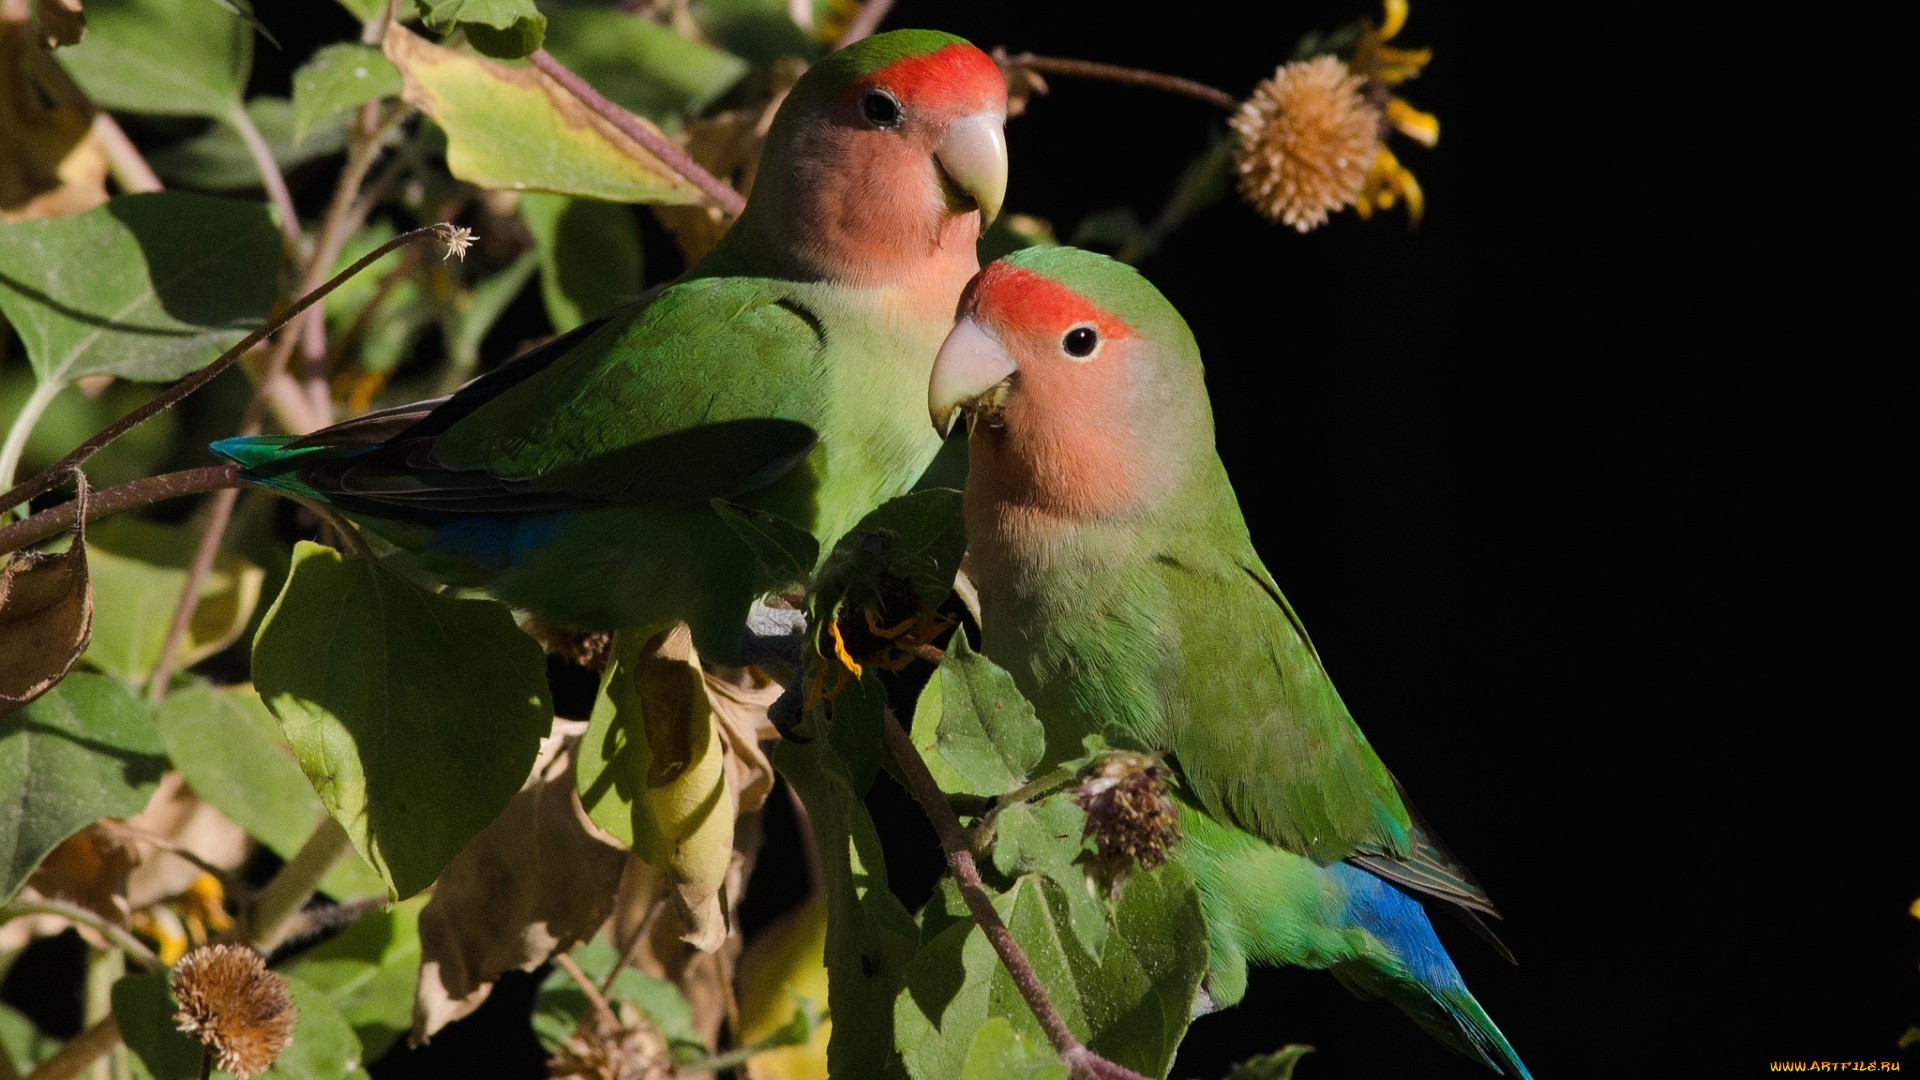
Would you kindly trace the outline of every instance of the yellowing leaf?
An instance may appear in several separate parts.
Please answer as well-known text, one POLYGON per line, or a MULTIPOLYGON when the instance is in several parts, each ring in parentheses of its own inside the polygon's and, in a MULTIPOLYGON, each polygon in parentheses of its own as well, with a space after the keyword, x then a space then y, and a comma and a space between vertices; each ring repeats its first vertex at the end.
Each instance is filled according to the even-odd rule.
POLYGON ((719 947, 727 932, 719 894, 732 858, 735 812, 725 772, 725 745, 686 624, 621 631, 616 637, 580 753, 577 779, 583 805, 595 823, 630 846, 639 858, 671 874, 678 886, 678 905, 688 924, 686 939, 708 952, 719 947))
MULTIPOLYGON (((798 997, 810 1000, 817 1009, 827 1008, 828 978, 825 957, 827 934, 827 905, 824 895, 815 895, 765 928, 749 947, 740 962, 740 1008, 743 1046, 756 1044, 789 1023, 798 997)), ((830 1019, 818 1026, 804 1045, 781 1047, 755 1055, 747 1061, 749 1080, 827 1080, 827 1052, 832 1023, 830 1019)))
POLYGON ((690 205, 702 202, 700 190, 534 67, 514 67, 433 44, 395 24, 386 35, 385 52, 403 74, 403 99, 423 110, 448 133, 447 165, 454 176, 485 188, 547 191, 619 202, 690 205))
MULTIPOLYGON (((0 222, 67 216, 84 212, 106 201, 105 181, 107 166, 104 152, 91 136, 91 118, 84 99, 63 72, 43 53, 26 24, 0 21, 0 222)), ((45 7, 64 11, 58 3, 49 3, 45 7)))

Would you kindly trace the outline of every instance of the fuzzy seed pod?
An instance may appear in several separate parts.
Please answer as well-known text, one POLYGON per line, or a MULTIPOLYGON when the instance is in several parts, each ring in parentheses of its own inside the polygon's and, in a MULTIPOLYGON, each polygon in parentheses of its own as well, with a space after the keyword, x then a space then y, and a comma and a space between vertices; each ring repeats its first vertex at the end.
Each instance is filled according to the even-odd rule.
POLYGON ((172 990, 181 1007, 175 1018, 178 1029, 197 1038, 212 1051, 219 1067, 244 1080, 265 1072, 291 1042, 297 1017, 285 980, 270 972, 254 949, 237 945, 214 945, 193 950, 179 961, 172 974, 172 990))
POLYGON ((1094 838, 1097 854, 1093 870, 1108 883, 1109 892, 1117 897, 1120 886, 1133 867, 1152 868, 1165 862, 1169 848, 1180 839, 1176 807, 1164 788, 1167 769, 1155 756, 1116 751, 1096 761, 1072 796, 1075 803, 1088 813, 1083 836, 1094 838))
POLYGON ((1382 114, 1364 95, 1364 81, 1333 56, 1321 56, 1309 61, 1291 63, 1277 70, 1273 78, 1260 83, 1230 122, 1239 138, 1235 153, 1241 194, 1265 216, 1305 232, 1326 222, 1330 213, 1354 203, 1366 181, 1382 136, 1382 114))
POLYGON ((548 1062, 550 1080, 671 1080, 677 1073, 665 1036, 642 1017, 628 1016, 635 1023, 617 1023, 610 1017, 590 1013, 548 1062))

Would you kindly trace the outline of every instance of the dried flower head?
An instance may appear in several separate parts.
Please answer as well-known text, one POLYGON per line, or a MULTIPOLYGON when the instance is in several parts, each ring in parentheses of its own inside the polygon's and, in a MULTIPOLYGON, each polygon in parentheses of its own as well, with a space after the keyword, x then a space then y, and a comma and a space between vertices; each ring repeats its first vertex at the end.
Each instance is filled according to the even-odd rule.
POLYGON ((1168 771, 1157 756, 1121 751, 1101 757, 1089 768, 1082 783, 1074 790, 1073 801, 1088 813, 1083 836, 1094 838, 1097 854, 1092 867, 1115 897, 1132 867, 1152 868, 1166 861, 1168 850, 1180 838, 1176 807, 1164 788, 1168 771))
POLYGON ((549 1076, 553 1080, 670 1080, 677 1072, 665 1036, 642 1016, 637 1016, 622 1003, 628 1023, 621 1023, 597 1010, 582 1019, 575 1031, 548 1062, 549 1076))
POLYGON ((443 262, 455 256, 460 257, 463 261, 468 250, 479 237, 469 228, 442 223, 438 227, 438 234, 445 247, 443 262))
POLYGON ((1364 82, 1335 57, 1323 56, 1282 66, 1273 77, 1260 83, 1229 123, 1239 136, 1235 162, 1243 196, 1266 216, 1305 232, 1326 222, 1330 213, 1354 203, 1365 184, 1381 139, 1382 115, 1364 94, 1364 82))
POLYGON ((266 1071, 291 1042, 297 1016, 285 980, 270 972, 254 949, 237 945, 214 945, 189 952, 173 969, 172 990, 181 1007, 174 1020, 180 1030, 194 1036, 211 1049, 220 1068, 244 1080, 266 1071))

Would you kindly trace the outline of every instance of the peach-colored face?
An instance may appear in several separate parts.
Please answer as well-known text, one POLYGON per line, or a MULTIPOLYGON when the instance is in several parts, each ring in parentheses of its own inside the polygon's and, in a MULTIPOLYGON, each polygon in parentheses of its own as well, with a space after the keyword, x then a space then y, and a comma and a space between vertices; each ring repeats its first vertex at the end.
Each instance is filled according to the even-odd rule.
POLYGON ((1005 82, 992 60, 972 45, 952 44, 926 55, 906 58, 863 77, 827 104, 802 166, 799 214, 816 228, 817 256, 834 266, 842 280, 897 282, 901 270, 941 252, 968 259, 982 226, 978 200, 966 189, 978 185, 977 177, 949 175, 957 170, 965 174, 970 149, 986 174, 998 170, 1000 190, 1004 189, 1005 149, 999 126, 1005 121, 1005 82))
POLYGON ((963 296, 960 310, 994 338, 1018 366, 994 424, 975 431, 973 468, 995 498, 1063 517, 1085 519, 1119 512, 1131 502, 1140 460, 1130 421, 1131 383, 1127 357, 1139 340, 1127 323, 1057 282, 1025 269, 997 263, 981 273, 963 296))

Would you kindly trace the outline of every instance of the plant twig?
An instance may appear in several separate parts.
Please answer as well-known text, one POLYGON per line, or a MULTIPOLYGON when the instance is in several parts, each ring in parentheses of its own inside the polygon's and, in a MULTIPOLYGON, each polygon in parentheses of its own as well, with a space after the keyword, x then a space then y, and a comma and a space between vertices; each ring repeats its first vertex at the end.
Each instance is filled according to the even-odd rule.
POLYGON ((269 145, 242 105, 236 101, 229 109, 227 120, 237 131, 256 167, 268 196, 281 218, 281 230, 293 259, 305 256, 304 241, 295 206, 283 175, 269 145))
POLYGON ((92 122, 92 135, 105 154, 111 175, 125 193, 145 193, 162 191, 165 187, 140 152, 110 114, 103 110, 96 113, 92 122))
POLYGON ((161 969, 167 967, 149 948, 129 931, 108 921, 89 909, 63 901, 52 899, 17 899, 0 908, 0 924, 25 915, 41 914, 55 915, 93 929, 148 969, 161 969))
POLYGON ((209 364, 170 387, 81 444, 59 462, 0 496, 0 510, 10 508, 53 489, 76 466, 135 426, 212 381, 244 353, 293 320, 313 304, 389 252, 428 237, 448 239, 455 235, 455 228, 445 222, 405 232, 377 248, 315 290, 309 291, 209 364))
POLYGON ((114 1016, 109 1014, 60 1047, 57 1051, 28 1074, 25 1080, 72 1080, 102 1056, 110 1052, 123 1041, 114 1016))
POLYGON ((715 207, 729 214, 738 215, 745 209, 745 200, 737 191, 699 165, 689 156, 625 110, 602 95, 543 49, 538 49, 528 57, 538 69, 563 86, 584 104, 701 190, 715 207))
POLYGON ((289 922, 314 893, 320 881, 333 866, 352 849, 344 828, 330 815, 322 819, 312 836, 261 890, 251 915, 249 925, 251 943, 263 951, 269 951, 285 937, 289 922))
POLYGON ((200 587, 212 569, 239 493, 238 489, 231 488, 217 492, 208 504, 208 514, 179 596, 169 628, 147 686, 148 701, 157 704, 165 697, 173 674, 175 661, 199 604, 200 587))
POLYGON ((893 6, 895 0, 866 0, 859 11, 851 21, 835 47, 843 48, 874 33, 878 26, 893 6))
MULTIPOLYGON (((235 465, 219 465, 187 470, 145 478, 111 488, 91 492, 85 514, 89 522, 127 510, 167 499, 245 485, 235 465)), ((13 525, 0 529, 0 554, 12 552, 47 539, 73 527, 80 510, 75 502, 70 501, 31 516, 13 525)))
POLYGON ((595 1010, 609 1026, 618 1026, 618 1021, 606 997, 602 992, 567 953, 559 953, 554 956, 555 963, 568 973, 587 997, 595 1010))
POLYGON ((885 712, 884 740, 909 789, 934 826, 962 898, 1054 1048, 1073 1076, 1098 1080, 1142 1080, 1146 1078, 1087 1049, 1070 1030, 1046 994, 1038 976, 987 896, 963 829, 912 741, 889 709, 885 712))
POLYGON ((1046 74, 1099 80, 1158 89, 1206 102, 1230 113, 1240 108, 1238 100, 1223 91, 1199 82, 1146 70, 1095 62, 1022 53, 1005 59, 1005 67, 1021 67, 1046 74))

